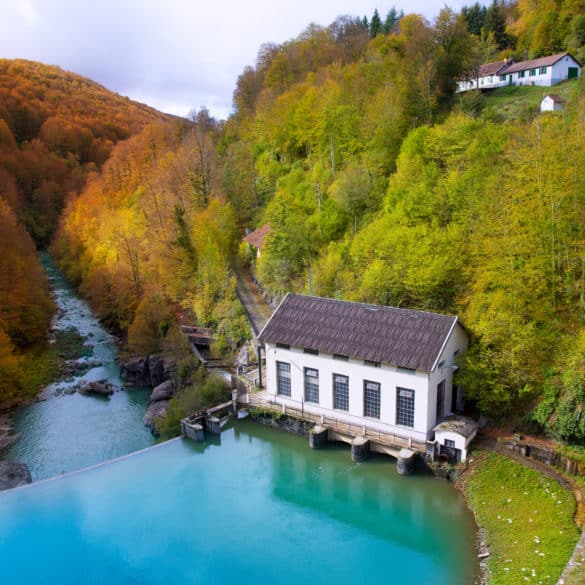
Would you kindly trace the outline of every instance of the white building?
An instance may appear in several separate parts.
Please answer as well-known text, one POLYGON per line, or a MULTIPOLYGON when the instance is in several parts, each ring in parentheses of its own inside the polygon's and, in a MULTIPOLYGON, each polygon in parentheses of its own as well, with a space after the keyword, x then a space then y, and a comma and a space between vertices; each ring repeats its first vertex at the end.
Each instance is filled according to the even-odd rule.
POLYGON ((340 422, 359 425, 420 442, 434 439, 433 427, 461 406, 462 397, 453 385, 456 356, 468 348, 468 335, 455 316, 306 296, 287 294, 259 335, 258 340, 264 344, 266 357, 266 392, 272 403, 303 410, 307 413, 322 415, 340 422))
POLYGON ((522 62, 502 61, 482 65, 478 75, 473 79, 468 79, 458 82, 458 92, 467 91, 473 89, 491 89, 508 85, 519 85, 550 86, 555 85, 563 81, 580 77, 581 71, 581 64, 567 52, 522 62))
POLYGON ((552 111, 562 111, 564 106, 564 100, 559 96, 555 94, 548 94, 542 99, 540 108, 541 112, 552 111))

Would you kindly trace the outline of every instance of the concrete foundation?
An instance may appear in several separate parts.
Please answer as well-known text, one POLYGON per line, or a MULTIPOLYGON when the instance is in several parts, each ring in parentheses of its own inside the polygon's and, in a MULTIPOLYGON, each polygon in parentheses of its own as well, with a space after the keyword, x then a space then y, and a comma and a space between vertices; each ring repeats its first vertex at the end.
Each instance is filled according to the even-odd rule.
POLYGON ((313 449, 322 449, 327 445, 328 441, 328 431, 326 428, 319 425, 317 425, 309 431, 309 446, 313 449))
POLYGON ((196 442, 200 442, 204 441, 204 429, 202 424, 196 423, 189 423, 185 418, 181 422, 181 431, 182 435, 196 442))
POLYGON ((215 434, 221 434, 221 422, 219 418, 214 416, 208 416, 206 419, 206 427, 209 432, 215 434))
POLYGON ((360 462, 364 461, 368 458, 370 449, 370 440, 365 437, 356 437, 353 441, 351 445, 351 457, 354 462, 360 462))
POLYGON ((404 448, 399 452, 397 460, 397 472, 401 475, 408 475, 414 472, 416 452, 409 449, 404 448))

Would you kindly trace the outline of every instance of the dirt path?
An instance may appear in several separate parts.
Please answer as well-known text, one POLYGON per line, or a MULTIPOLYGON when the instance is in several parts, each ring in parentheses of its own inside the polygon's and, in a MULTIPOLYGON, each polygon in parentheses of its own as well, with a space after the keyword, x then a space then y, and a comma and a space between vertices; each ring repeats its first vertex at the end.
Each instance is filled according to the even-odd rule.
POLYGON ((237 278, 236 292, 243 306, 254 333, 254 336, 258 334, 272 314, 272 309, 265 300, 252 279, 250 272, 246 269, 238 265, 234 265, 233 269, 237 278))

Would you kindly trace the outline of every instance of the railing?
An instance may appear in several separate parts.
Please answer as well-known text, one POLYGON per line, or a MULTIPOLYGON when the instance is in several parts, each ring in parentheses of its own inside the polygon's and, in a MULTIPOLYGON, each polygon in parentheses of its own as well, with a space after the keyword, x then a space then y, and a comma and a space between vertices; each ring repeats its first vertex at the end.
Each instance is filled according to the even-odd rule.
POLYGON ((311 421, 324 426, 334 431, 355 436, 364 436, 384 446, 400 448, 408 448, 423 452, 426 450, 426 443, 397 434, 389 430, 385 430, 363 424, 354 423, 326 415, 316 413, 290 406, 268 399, 264 395, 256 393, 248 393, 248 405, 264 408, 288 415, 292 417, 311 421))

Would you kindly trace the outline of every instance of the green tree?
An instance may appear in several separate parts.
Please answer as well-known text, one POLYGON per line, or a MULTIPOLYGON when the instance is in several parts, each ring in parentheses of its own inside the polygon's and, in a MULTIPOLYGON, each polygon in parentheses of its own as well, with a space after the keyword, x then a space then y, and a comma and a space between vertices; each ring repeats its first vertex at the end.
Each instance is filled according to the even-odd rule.
POLYGON ((382 22, 377 9, 375 9, 374 13, 371 19, 369 27, 370 33, 370 37, 373 38, 382 33, 382 22))

